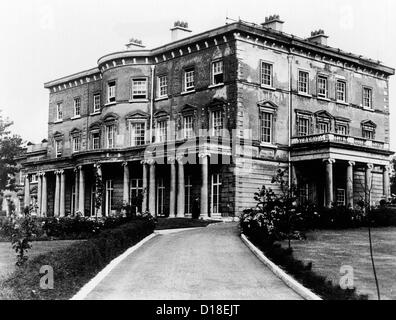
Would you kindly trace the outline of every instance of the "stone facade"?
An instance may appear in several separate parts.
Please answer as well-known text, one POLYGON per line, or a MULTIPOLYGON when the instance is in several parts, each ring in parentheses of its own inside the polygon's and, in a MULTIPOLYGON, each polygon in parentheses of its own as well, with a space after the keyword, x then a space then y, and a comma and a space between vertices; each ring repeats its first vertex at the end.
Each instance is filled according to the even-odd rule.
POLYGON ((389 78, 395 71, 378 62, 328 47, 324 42, 325 36, 320 33, 304 40, 279 31, 282 22, 266 22, 261 26, 243 22, 233 23, 150 50, 144 49, 140 43, 129 44, 128 50, 107 55, 99 59, 95 68, 46 83, 45 87, 50 91, 48 129, 48 144, 30 146, 22 163, 25 176, 25 203, 35 202, 41 215, 69 215, 79 211, 87 215, 110 215, 127 203, 137 212, 145 211, 164 216, 188 216, 198 207, 202 217, 225 217, 238 215, 243 209, 254 205, 253 195, 263 184, 269 185, 276 170, 282 168, 289 171, 289 181, 298 184, 301 201, 314 201, 321 205, 353 205, 358 199, 369 197, 372 204, 389 197, 389 110, 389 78), (94 207, 96 171, 102 176, 105 191, 102 207, 97 211, 94 207))

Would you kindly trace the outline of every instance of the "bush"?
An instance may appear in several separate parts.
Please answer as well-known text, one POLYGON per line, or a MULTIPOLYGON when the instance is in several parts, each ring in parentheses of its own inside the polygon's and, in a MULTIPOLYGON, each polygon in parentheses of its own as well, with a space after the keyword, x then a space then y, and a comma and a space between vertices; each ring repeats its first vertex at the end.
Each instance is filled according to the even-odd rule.
POLYGON ((69 247, 53 252, 46 253, 29 260, 0 285, 0 287, 8 288, 13 291, 12 299, 69 299, 87 282, 112 260, 128 248, 135 244, 145 237, 153 232, 155 225, 152 218, 136 218, 129 222, 114 229, 102 231, 100 234, 88 240, 74 244, 69 247), (44 290, 40 288, 40 278, 39 269, 45 265, 51 266, 54 271, 54 289, 50 290, 44 290))

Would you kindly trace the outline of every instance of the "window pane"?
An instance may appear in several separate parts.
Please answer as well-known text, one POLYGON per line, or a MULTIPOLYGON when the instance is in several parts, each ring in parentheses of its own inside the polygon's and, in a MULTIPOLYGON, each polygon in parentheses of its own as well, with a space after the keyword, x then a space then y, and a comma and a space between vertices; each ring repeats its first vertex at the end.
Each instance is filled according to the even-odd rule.
POLYGON ((366 107, 371 108, 372 102, 372 90, 369 88, 363 88, 363 106, 366 107))
POLYGON ((133 79, 132 82, 132 99, 143 99, 147 98, 147 80, 145 79, 133 79))
POLYGON ((112 81, 108 83, 108 102, 115 102, 115 89, 116 85, 115 81, 112 81))
POLYGON ((261 140, 262 142, 271 143, 272 141, 272 114, 267 112, 262 112, 261 115, 261 140))
POLYGON ((194 69, 189 69, 185 71, 185 89, 186 91, 193 90, 194 88, 194 69))
POLYGON ((157 129, 157 134, 158 142, 165 142, 167 137, 167 121, 165 120, 163 121, 159 121, 157 124, 158 128, 157 129))
POLYGON ((167 95, 167 76, 162 76, 158 77, 158 78, 159 96, 163 96, 167 95))
POLYGON ((318 79, 318 96, 321 97, 327 98, 327 78, 322 76, 319 76, 318 79))
POLYGON ((212 112, 212 127, 213 135, 216 136, 221 136, 223 127, 223 123, 222 112, 221 110, 217 110, 217 111, 212 112))
POLYGON ((131 126, 131 137, 130 142, 131 140, 131 146, 135 146, 144 145, 145 143, 145 123, 143 122, 137 122, 133 123, 132 121, 131 126))
POLYGON ((223 62, 221 59, 220 61, 216 61, 212 63, 212 73, 213 75, 212 84, 218 84, 223 83, 223 62))
POLYGON ((298 91, 302 93, 308 93, 308 86, 309 76, 308 72, 300 71, 299 74, 298 87, 298 91))
POLYGON ((309 119, 300 117, 298 120, 298 135, 301 136, 305 136, 309 134, 309 119))
POLYGON ((261 71, 261 84, 264 85, 268 86, 272 86, 272 68, 273 68, 272 64, 262 62, 261 71))
POLYGON ((100 110, 100 94, 95 94, 94 97, 94 110, 92 111, 96 112, 99 112, 100 110))
POLYGON ((193 117, 191 116, 186 116, 184 117, 183 126, 183 135, 186 139, 190 138, 194 136, 193 125, 193 117))
POLYGON ((346 100, 346 83, 342 81, 337 81, 336 86, 336 97, 337 101, 345 102, 346 100))

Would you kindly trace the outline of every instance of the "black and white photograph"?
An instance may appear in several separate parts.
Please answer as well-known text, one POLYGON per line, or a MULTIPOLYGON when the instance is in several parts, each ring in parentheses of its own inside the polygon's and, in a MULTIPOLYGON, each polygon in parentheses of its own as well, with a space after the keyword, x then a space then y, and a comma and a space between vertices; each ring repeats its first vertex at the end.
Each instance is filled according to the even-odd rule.
POLYGON ((396 2, 391 0, 273 0, 165 1, 111 0, 21 0, 0 2, 0 303, 12 300, 136 300, 151 303, 142 319, 238 318, 248 307, 243 303, 271 300, 396 300, 396 108, 396 77, 396 2))

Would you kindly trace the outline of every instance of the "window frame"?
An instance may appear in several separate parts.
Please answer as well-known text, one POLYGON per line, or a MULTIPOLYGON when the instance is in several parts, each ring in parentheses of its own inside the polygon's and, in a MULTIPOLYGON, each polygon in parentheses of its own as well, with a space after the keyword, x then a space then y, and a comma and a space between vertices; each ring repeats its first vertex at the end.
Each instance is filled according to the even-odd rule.
POLYGON ((298 137, 309 136, 311 133, 310 126, 311 128, 311 121, 312 121, 310 117, 305 115, 299 114, 297 114, 297 135, 298 137), (301 128, 305 127, 304 128, 306 127, 306 134, 301 134, 302 131, 300 131, 301 128), (302 122, 305 122, 306 120, 306 126, 301 126, 302 122))
MULTIPOLYGON (((260 84, 261 86, 269 88, 273 88, 273 79, 274 67, 274 63, 268 61, 260 60, 260 84), (264 78, 264 74, 263 70, 264 70, 263 66, 266 65, 270 67, 269 82, 269 84, 263 82, 264 78)), ((267 77, 269 76, 267 75, 266 75, 267 77)))
POLYGON ((115 80, 109 80, 107 83, 107 103, 109 104, 116 103, 116 93, 117 81, 115 80), (112 83, 114 83, 114 86, 109 85, 112 83), (111 87, 114 87, 114 90, 111 90, 111 87), (112 91, 114 95, 111 95, 112 91))
POLYGON ((373 89, 372 87, 364 86, 362 88, 362 104, 363 108, 373 109, 373 89), (365 105, 365 92, 367 89, 370 94, 369 99, 369 106, 365 105))
POLYGON ((62 102, 57 102, 56 105, 56 120, 54 121, 58 122, 63 121, 63 102, 61 101, 62 102), (60 114, 60 118, 59 116, 60 114))
POLYGON ((215 109, 210 111, 210 115, 211 119, 210 124, 211 122, 211 135, 215 137, 220 137, 222 136, 222 132, 224 129, 224 119, 223 110, 219 108, 220 109, 215 109), (216 120, 215 116, 216 114, 220 114, 220 116, 217 120, 221 119, 219 120, 221 121, 214 121, 216 120), (217 124, 221 122, 221 129, 219 125, 217 124))
POLYGON ((195 76, 195 67, 188 67, 184 69, 184 74, 183 78, 184 84, 184 92, 190 92, 195 90, 195 85, 196 81, 195 76), (187 86, 188 81, 187 83, 188 74, 192 72, 192 82, 189 82, 194 84, 191 86, 187 86))
POLYGON ((329 79, 327 75, 326 75, 321 74, 317 75, 317 97, 323 99, 328 99, 328 95, 329 81, 328 81, 329 79), (325 92, 324 94, 320 93, 321 88, 320 87, 320 80, 325 80, 325 92))
POLYGON ((221 173, 212 173, 211 176, 211 206, 210 211, 212 215, 221 215, 221 209, 220 211, 221 201, 221 195, 222 179, 221 173), (215 209, 215 203, 216 205, 217 210, 213 210, 215 209), (214 192, 215 188, 217 192, 215 194, 214 192))
POLYGON ((337 188, 336 191, 336 202, 337 206, 345 206, 346 204, 346 190, 343 188, 337 188), (341 201, 338 199, 340 199, 339 197, 341 194, 341 201), (342 191, 342 193, 339 192, 342 191))
POLYGON ((132 78, 131 79, 131 85, 130 100, 132 101, 147 100, 148 98, 148 78, 146 77, 134 77, 132 78), (134 83, 137 82, 145 83, 144 88, 144 90, 142 90, 143 87, 141 86, 136 89, 136 92, 140 92, 138 93, 134 94, 136 84, 134 83))
POLYGON ((211 85, 214 86, 220 85, 224 84, 224 63, 223 59, 216 59, 211 62, 211 85), (217 71, 216 71, 215 67, 217 63, 221 63, 221 72, 217 71), (217 75, 221 75, 221 82, 216 82, 216 77, 217 75))
POLYGON ((265 110, 260 110, 259 121, 260 119, 260 143, 269 144, 273 144, 274 115, 273 112, 272 112, 265 110), (263 126, 263 121, 265 121, 269 122, 270 125, 269 128, 266 128, 263 126), (269 137, 269 141, 265 141, 263 138, 264 135, 268 136, 269 137), (269 130, 269 133, 264 134, 263 129, 267 129, 269 130), (263 118, 264 114, 265 116, 269 116, 269 119, 265 119, 263 118))
POLYGON ((156 136, 158 139, 159 140, 155 142, 162 143, 167 142, 168 126, 168 119, 166 118, 161 118, 163 119, 158 119, 156 123, 156 136))
POLYGON ((116 130, 115 125, 114 123, 109 123, 111 124, 107 124, 105 128, 105 135, 106 147, 107 149, 111 149, 115 148, 116 144, 115 141, 116 133, 115 135, 116 130), (112 145, 110 145, 109 140, 109 129, 112 128, 112 145))
POLYGON ((93 96, 93 112, 94 114, 102 112, 101 111, 101 93, 95 93, 93 96), (98 109, 96 108, 97 104, 96 106, 97 99, 95 98, 98 98, 98 103, 99 107, 98 109))
POLYGON ((346 80, 341 79, 337 79, 336 81, 335 88, 336 101, 339 103, 347 103, 347 84, 346 80), (343 98, 344 99, 340 100, 338 94, 339 96, 340 91, 338 86, 339 84, 343 84, 344 91, 343 92, 343 98))
POLYGON ((101 137, 100 130, 96 129, 98 130, 93 130, 90 132, 91 138, 91 150, 100 150, 101 148, 101 137), (98 135, 98 148, 95 148, 95 144, 94 135, 98 134, 96 135, 98 135))
POLYGON ((76 118, 81 117, 81 108, 82 104, 81 101, 81 97, 75 97, 74 100, 73 114, 73 118, 76 118), (77 111, 77 107, 78 109, 78 114, 77 111))
POLYGON ((81 136, 77 135, 73 135, 75 136, 72 136, 72 153, 75 153, 81 151, 81 136))
POLYGON ((194 137, 195 136, 194 125, 194 115, 192 114, 187 114, 183 115, 183 138, 185 139, 189 139, 194 137), (186 124, 187 124, 186 119, 190 117, 191 121, 189 124, 191 124, 191 127, 187 127, 186 124))
POLYGON ((129 119, 128 121, 129 135, 129 146, 132 147, 138 147, 147 144, 146 139, 146 128, 147 124, 145 119, 129 119), (134 125, 142 125, 143 127, 143 135, 138 135, 132 136, 132 132, 136 132, 132 130, 134 125), (143 140, 135 140, 139 138, 143 140), (140 141, 140 143, 137 142, 140 141))
POLYGON ((63 143, 62 139, 58 138, 54 140, 55 142, 54 148, 55 150, 55 156, 56 158, 60 158, 62 156, 63 150, 63 143))
POLYGON ((157 98, 163 98, 168 96, 168 75, 164 74, 157 76, 157 98), (161 79, 165 79, 166 84, 165 85, 161 85, 161 79), (165 88, 165 93, 161 93, 162 88, 165 88))
POLYGON ((298 70, 298 71, 297 90, 299 94, 309 95, 310 89, 309 81, 310 79, 310 75, 309 71, 303 70, 298 70), (306 79, 306 91, 304 91, 300 90, 301 86, 301 74, 306 74, 307 78, 306 79))

